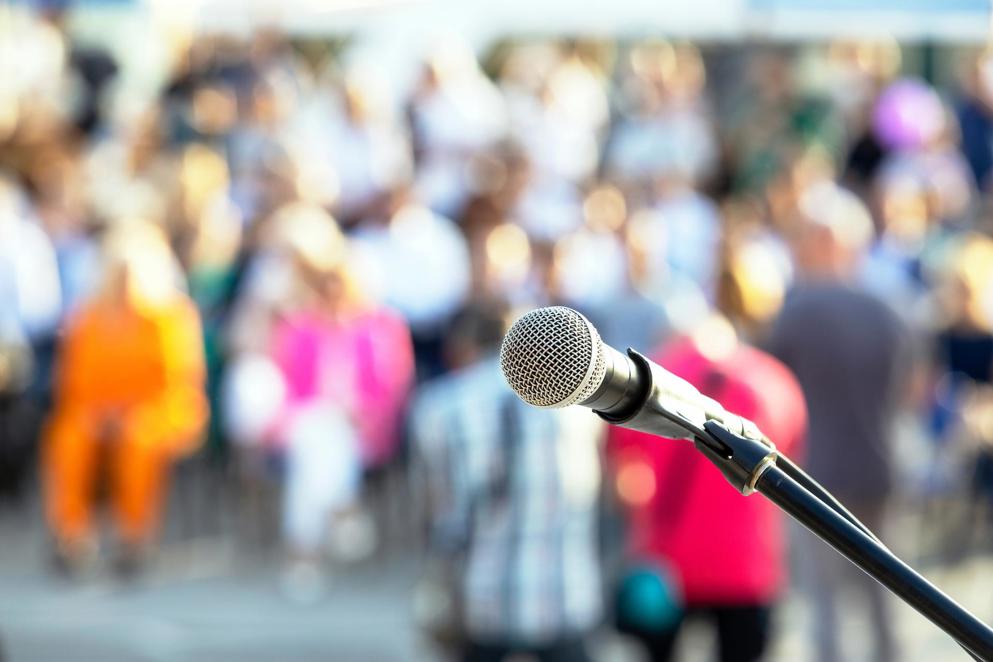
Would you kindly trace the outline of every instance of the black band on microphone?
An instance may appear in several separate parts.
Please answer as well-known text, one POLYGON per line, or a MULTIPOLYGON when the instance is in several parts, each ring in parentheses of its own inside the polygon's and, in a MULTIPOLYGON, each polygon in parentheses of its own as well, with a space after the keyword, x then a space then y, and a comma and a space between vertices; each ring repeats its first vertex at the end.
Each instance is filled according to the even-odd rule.
POLYGON ((630 348, 627 355, 622 354, 609 346, 603 345, 603 352, 606 369, 604 380, 594 394, 580 404, 592 408, 602 418, 611 423, 618 424, 632 417, 643 407, 651 392, 651 374, 648 360, 630 348))
POLYGON ((634 349, 628 349, 627 357, 613 350, 609 359, 615 368, 591 399, 581 404, 592 407, 597 415, 612 424, 665 437, 690 439, 698 432, 703 433, 702 428, 697 429, 692 422, 681 417, 667 406, 670 398, 664 387, 668 373, 634 349))

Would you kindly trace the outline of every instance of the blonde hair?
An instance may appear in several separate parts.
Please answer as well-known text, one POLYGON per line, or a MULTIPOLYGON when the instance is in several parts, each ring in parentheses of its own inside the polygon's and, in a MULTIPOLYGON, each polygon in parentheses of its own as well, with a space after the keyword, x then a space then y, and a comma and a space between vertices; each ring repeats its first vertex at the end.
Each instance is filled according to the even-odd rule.
POLYGON ((130 297, 138 305, 161 305, 181 292, 180 267, 163 232, 158 226, 143 220, 118 221, 105 238, 103 245, 103 277, 97 297, 112 298, 119 289, 121 275, 127 273, 130 297))
POLYGON ((280 208, 273 218, 274 244, 292 258, 300 275, 304 277, 334 274, 342 281, 347 302, 353 305, 360 303, 364 298, 353 268, 348 241, 333 217, 319 206, 296 201, 280 208))
POLYGON ((827 229, 838 244, 851 251, 858 252, 866 248, 874 237, 874 228, 870 214, 861 201, 852 193, 831 182, 825 182, 813 186, 803 193, 800 200, 800 211, 809 223, 827 229))
POLYGON ((986 329, 993 329, 993 267, 993 240, 984 235, 970 233, 959 239, 947 254, 942 275, 945 287, 956 282, 964 288, 966 297, 962 302, 966 314, 970 320, 986 329))

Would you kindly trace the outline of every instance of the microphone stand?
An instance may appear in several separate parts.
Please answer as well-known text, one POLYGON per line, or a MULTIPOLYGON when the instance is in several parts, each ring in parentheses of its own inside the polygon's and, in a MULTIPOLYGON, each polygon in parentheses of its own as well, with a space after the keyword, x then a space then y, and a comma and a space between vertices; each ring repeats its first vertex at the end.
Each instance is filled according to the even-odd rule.
POLYGON ((761 493, 870 576, 885 586, 957 641, 974 659, 993 662, 993 630, 928 581, 895 555, 832 495, 787 458, 765 442, 736 435, 711 419, 694 436, 694 444, 742 494, 761 493))

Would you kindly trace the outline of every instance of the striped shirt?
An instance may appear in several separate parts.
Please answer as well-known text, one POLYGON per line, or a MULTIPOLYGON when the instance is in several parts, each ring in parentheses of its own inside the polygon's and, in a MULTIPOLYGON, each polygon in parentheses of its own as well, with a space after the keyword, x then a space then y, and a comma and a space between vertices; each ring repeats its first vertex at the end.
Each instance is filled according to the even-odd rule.
POLYGON ((603 435, 602 423, 590 412, 576 407, 559 410, 538 409, 520 402, 508 388, 493 358, 424 386, 412 410, 412 439, 427 485, 433 551, 464 560, 461 588, 468 632, 473 638, 539 642, 589 630, 601 615, 601 583, 596 537, 596 516, 601 474, 598 445, 603 435))

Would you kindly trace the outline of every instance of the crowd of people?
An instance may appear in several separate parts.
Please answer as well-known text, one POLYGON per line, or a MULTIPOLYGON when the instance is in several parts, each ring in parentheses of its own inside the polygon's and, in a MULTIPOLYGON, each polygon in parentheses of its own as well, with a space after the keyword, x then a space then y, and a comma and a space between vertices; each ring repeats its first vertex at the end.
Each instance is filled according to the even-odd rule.
MULTIPOLYGON (((114 525, 114 566, 126 576, 140 570, 154 547, 172 463, 194 454, 281 486, 281 525, 287 560, 285 590, 300 601, 321 595, 325 555, 354 560, 376 547, 377 527, 364 505, 369 477, 399 469, 421 494, 435 570, 418 590, 419 612, 437 639, 458 640, 465 660, 497 660, 518 650, 549 660, 586 660, 585 637, 609 615, 659 660, 669 659, 683 619, 703 615, 717 625, 722 660, 759 660, 768 646, 774 606, 787 585, 786 537, 780 515, 758 498, 743 500, 690 450, 598 428, 586 412, 529 409, 512 396, 496 366, 498 342, 514 314, 541 305, 567 304, 587 314, 610 346, 637 348, 756 423, 873 527, 882 527, 897 473, 914 493, 984 504, 993 493, 993 220, 989 213, 993 156, 993 55, 970 54, 958 79, 940 89, 906 74, 895 42, 702 50, 691 43, 542 40, 501 43, 482 58, 457 42, 438 42, 406 84, 347 52, 309 50, 272 30, 245 38, 213 33, 172 40, 168 72, 153 90, 134 85, 107 50, 73 41, 60 10, 21 15, 3 36, 30 56, 0 87, 0 497, 24 498, 37 466, 57 570, 83 576, 98 558, 97 494, 106 494, 114 525), (605 563, 598 532, 606 504, 621 521, 618 563, 605 563), (915 462, 900 464, 895 442, 914 446, 915 462), (896 418, 914 430, 895 440, 896 418)), ((814 582, 820 660, 848 659, 838 645, 835 594, 849 570, 815 544, 799 568, 814 582)), ((863 581, 878 633, 875 660, 897 660, 882 593, 863 581)))

